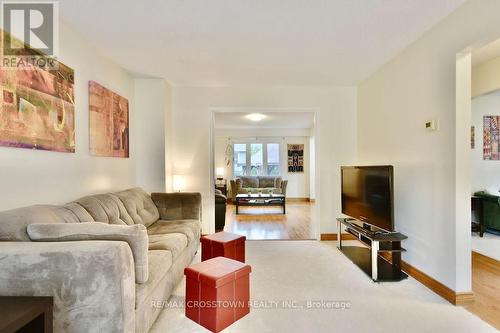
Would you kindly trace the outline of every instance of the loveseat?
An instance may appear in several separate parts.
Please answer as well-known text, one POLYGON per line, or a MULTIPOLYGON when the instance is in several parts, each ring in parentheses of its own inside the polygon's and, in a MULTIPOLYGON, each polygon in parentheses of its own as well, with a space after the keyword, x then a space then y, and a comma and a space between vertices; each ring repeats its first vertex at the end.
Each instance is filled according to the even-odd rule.
POLYGON ((288 182, 287 180, 282 180, 282 178, 278 176, 242 176, 230 181, 231 187, 231 193, 233 202, 237 201, 236 200, 236 195, 239 194, 257 193, 261 192, 264 194, 272 193, 275 194, 282 194, 286 196, 286 190, 288 182))
POLYGON ((148 331, 164 307, 173 289, 182 279, 184 269, 191 261, 199 246, 201 223, 201 197, 199 193, 154 193, 150 195, 138 187, 120 192, 87 196, 61 206, 37 205, 0 212, 0 296, 54 296, 54 332, 105 332, 140 333, 148 331))

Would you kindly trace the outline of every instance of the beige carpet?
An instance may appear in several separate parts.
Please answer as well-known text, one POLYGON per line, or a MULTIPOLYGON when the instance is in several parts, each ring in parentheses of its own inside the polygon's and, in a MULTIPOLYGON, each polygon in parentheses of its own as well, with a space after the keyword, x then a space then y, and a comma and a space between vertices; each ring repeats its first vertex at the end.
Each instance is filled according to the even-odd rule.
MULTIPOLYGON (((251 298, 260 308, 253 308, 250 314, 223 331, 228 333, 233 332, 386 332, 497 332, 497 330, 462 308, 453 306, 441 298, 412 278, 396 283, 374 283, 334 247, 336 242, 298 241, 247 241, 246 245, 247 263, 252 266, 251 283, 251 298), (330 301, 342 301, 351 306, 347 309, 307 309, 307 302, 311 300, 320 301, 329 306, 341 305, 330 301), (279 308, 264 308, 272 305, 271 301, 279 301, 279 308), (282 301, 291 301, 285 304, 298 307, 284 309, 282 301)), ((185 317, 183 308, 169 308, 162 311, 158 320, 153 327, 152 332, 156 333, 177 332, 209 332, 185 317)), ((176 289, 172 300, 183 300, 185 286, 183 281, 176 289)))

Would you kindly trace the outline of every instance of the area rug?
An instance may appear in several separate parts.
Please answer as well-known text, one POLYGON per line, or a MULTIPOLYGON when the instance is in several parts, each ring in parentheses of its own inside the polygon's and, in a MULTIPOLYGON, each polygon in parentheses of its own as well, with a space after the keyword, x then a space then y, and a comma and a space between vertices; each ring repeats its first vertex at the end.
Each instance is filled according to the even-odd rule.
MULTIPOLYGON (((247 241, 246 247, 247 263, 252 266, 251 281, 251 313, 223 331, 228 333, 235 332, 386 332, 476 332, 497 332, 497 330, 461 307, 455 307, 428 289, 412 278, 396 283, 375 283, 336 249, 335 242, 301 241, 247 241)), ((184 308, 175 306, 184 300, 184 291, 185 285, 183 280, 176 289, 172 298, 172 305, 165 306, 151 332, 156 333, 174 332, 178 333, 209 332, 184 316, 184 308)), ((194 261, 200 261, 198 255, 194 261)))

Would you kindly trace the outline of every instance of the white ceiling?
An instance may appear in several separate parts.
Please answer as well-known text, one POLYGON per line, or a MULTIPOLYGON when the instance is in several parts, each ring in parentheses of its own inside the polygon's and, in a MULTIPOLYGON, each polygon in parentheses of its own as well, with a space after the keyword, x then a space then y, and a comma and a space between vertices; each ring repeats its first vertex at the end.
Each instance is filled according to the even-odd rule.
POLYGON ((500 39, 497 40, 487 45, 472 53, 472 66, 477 66, 483 63, 498 57, 500 57, 500 39))
POLYGON ((165 78, 176 85, 352 85, 360 82, 396 55, 434 25, 463 3, 463 0, 176 0, 60 0, 60 10, 63 21, 87 39, 93 42, 97 48, 133 73, 165 78))
POLYGON ((314 112, 257 112, 215 112, 215 129, 261 129, 265 128, 272 129, 308 129, 313 127, 314 123, 314 112), (248 119, 245 116, 252 113, 258 113, 263 114, 267 117, 259 122, 255 122, 248 119))

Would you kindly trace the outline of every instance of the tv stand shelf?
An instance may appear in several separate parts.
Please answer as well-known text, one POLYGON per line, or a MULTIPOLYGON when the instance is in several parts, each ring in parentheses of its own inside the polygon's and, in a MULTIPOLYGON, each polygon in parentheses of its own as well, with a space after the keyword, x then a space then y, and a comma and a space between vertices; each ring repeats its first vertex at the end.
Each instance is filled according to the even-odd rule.
POLYGON ((398 232, 387 232, 369 225, 365 224, 361 221, 345 218, 337 218, 337 228, 338 232, 337 239, 337 248, 376 282, 399 281, 408 277, 405 273, 401 271, 401 253, 407 250, 401 247, 401 242, 408 237, 398 232), (367 247, 355 246, 343 246, 341 236, 342 226, 345 226, 347 232, 353 235, 367 247), (390 261, 379 254, 384 253, 390 255, 390 261))

